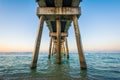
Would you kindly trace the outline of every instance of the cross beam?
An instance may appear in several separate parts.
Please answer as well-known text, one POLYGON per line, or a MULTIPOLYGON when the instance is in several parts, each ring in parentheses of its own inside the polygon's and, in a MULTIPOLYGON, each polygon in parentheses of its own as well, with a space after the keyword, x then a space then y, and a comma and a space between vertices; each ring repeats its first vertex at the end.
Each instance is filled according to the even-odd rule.
POLYGON ((53 16, 58 15, 65 15, 63 16, 68 15, 66 16, 71 15, 80 15, 81 11, 81 8, 79 7, 38 7, 37 10, 37 14, 38 16, 43 15, 55 15, 53 16))

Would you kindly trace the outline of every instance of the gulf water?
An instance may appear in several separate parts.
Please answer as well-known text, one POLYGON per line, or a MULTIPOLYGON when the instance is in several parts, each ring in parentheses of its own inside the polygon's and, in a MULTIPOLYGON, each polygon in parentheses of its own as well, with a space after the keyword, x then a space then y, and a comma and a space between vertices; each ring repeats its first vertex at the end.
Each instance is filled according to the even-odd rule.
POLYGON ((87 70, 81 70, 80 67, 78 55, 77 53, 70 53, 70 58, 68 59, 67 60, 66 56, 62 55, 62 62, 60 65, 56 64, 56 59, 54 54, 51 58, 52 59, 48 59, 48 54, 46 53, 40 53, 38 60, 37 69, 35 70, 31 70, 30 67, 31 62, 32 58, 32 53, 30 52, 11 52, 3 53, 4 52, 0 53, 0 80, 120 80, 120 53, 85 53, 85 56, 87 64, 87 70))

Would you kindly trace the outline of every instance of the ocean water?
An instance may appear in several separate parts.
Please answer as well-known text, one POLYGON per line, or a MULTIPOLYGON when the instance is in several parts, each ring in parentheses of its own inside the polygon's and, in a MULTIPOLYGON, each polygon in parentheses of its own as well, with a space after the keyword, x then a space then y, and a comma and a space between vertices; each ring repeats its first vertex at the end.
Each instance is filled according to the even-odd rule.
POLYGON ((87 70, 80 70, 80 66, 79 62, 78 55, 77 53, 70 53, 70 58, 68 59, 64 56, 62 54, 62 64, 58 65, 57 63, 56 65, 56 59, 54 54, 51 59, 48 59, 48 54, 46 53, 40 53, 38 60, 37 69, 35 70, 31 70, 30 67, 31 62, 32 58, 32 53, 28 52, 24 53, 20 53, 10 52, 8 53, 0 53, 0 80, 120 80, 120 53, 85 53, 86 60, 87 64, 87 70))

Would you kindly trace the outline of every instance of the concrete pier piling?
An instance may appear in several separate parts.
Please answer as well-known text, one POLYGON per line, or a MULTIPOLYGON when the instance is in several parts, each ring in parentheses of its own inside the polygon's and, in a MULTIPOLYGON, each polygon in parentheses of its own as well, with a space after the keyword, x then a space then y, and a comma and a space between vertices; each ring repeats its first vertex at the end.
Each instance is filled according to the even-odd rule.
POLYGON ((38 31, 36 41, 34 50, 32 58, 31 69, 32 69, 36 68, 37 64, 38 57, 39 53, 39 49, 41 41, 42 34, 44 21, 44 16, 40 16, 40 22, 38 31))
POLYGON ((66 54, 68 60, 69 58, 69 51, 68 46, 67 37, 65 41, 66 47, 66 54))
POLYGON ((48 57, 50 60, 51 55, 51 51, 52 45, 52 38, 51 36, 50 41, 49 52, 48 57))
POLYGON ((86 68, 86 63, 83 52, 82 48, 81 39, 79 28, 77 18, 74 14, 73 18, 74 28, 74 30, 76 38, 77 46, 78 50, 79 60, 81 65, 81 69, 86 69, 87 67, 86 68))
POLYGON ((55 45, 53 41, 52 51, 52 55, 55 54, 55 46, 54 48, 55 45))
POLYGON ((57 63, 60 64, 61 62, 61 25, 60 20, 56 20, 56 26, 57 30, 56 28, 57 34, 57 58, 56 56, 57 60, 57 63))

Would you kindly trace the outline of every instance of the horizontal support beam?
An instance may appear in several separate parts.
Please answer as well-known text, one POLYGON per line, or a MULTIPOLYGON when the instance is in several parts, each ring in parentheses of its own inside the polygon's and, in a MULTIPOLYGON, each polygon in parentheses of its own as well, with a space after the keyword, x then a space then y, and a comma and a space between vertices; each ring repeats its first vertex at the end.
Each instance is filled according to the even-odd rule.
MULTIPOLYGON (((73 20, 73 15, 62 15, 64 16, 60 15, 45 15, 45 20, 48 21, 55 21, 56 19, 60 19, 62 21, 66 21, 73 20)), ((81 15, 76 16, 79 18, 80 16, 81 15)), ((39 15, 38 17, 40 17, 39 15)))
POLYGON ((55 15, 53 16, 58 15, 67 15, 65 16, 70 15, 80 15, 81 13, 81 8, 79 7, 38 7, 37 10, 37 14, 38 16, 45 15, 55 15))
MULTIPOLYGON (((57 33, 55 32, 53 32, 49 34, 51 37, 56 37, 57 35, 57 33)), ((69 35, 66 33, 61 33, 61 37, 67 37, 69 35)))

